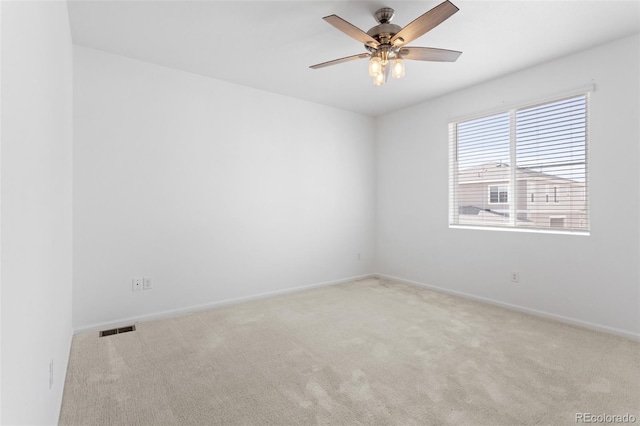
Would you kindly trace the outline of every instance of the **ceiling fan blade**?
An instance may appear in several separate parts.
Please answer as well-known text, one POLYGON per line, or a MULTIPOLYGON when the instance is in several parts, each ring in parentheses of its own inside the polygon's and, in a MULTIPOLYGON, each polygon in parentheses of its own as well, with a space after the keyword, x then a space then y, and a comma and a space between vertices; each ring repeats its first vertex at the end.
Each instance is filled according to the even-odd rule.
POLYGON ((390 42, 396 46, 402 46, 414 40, 434 28, 447 19, 459 10, 459 9, 449 1, 447 0, 430 10, 413 21, 406 26, 399 32, 390 39, 390 42))
POLYGON ((404 59, 424 61, 447 62, 455 62, 462 52, 458 51, 443 49, 424 47, 402 47, 399 52, 400 56, 404 59))
POLYGON ((369 46, 374 48, 379 46, 379 42, 362 30, 350 23, 334 14, 323 18, 324 20, 332 25, 339 30, 353 38, 369 46))
POLYGON ((338 59, 325 62, 310 66, 309 68, 317 69, 338 64, 355 60, 369 57, 371 55, 368 53, 360 53, 362 54, 354 55, 338 59))

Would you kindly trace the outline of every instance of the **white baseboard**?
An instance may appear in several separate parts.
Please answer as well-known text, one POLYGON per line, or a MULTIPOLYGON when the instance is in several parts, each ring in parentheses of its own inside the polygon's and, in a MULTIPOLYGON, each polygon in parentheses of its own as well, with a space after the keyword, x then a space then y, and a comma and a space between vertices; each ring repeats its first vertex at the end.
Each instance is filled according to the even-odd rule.
POLYGON ((322 287, 334 285, 356 280, 376 277, 422 287, 439 292, 497 306, 508 309, 588 329, 620 336, 636 341, 640 341, 640 334, 555 314, 495 300, 463 292, 448 289, 381 273, 373 273, 330 281, 294 287, 286 289, 218 301, 148 314, 88 325, 74 329, 74 334, 101 330, 119 327, 139 322, 166 318, 250 301, 322 287))
POLYGON ((59 423, 62 405, 63 396, 66 383, 67 374, 69 361, 70 359, 74 333, 71 329, 67 339, 67 343, 65 346, 65 356, 63 359, 64 363, 61 368, 57 366, 58 371, 65 372, 62 374, 58 373, 59 379, 53 379, 59 381, 58 385, 60 390, 59 397, 56 403, 56 409, 54 421, 51 423, 56 425, 59 423))
POLYGON ((640 334, 635 333, 628 331, 589 322, 546 312, 521 306, 503 302, 463 292, 448 289, 423 283, 389 275, 376 273, 375 276, 379 278, 421 287, 443 293, 489 304, 543 318, 549 319, 579 327, 624 337, 636 341, 640 341, 640 334))
POLYGON ((354 276, 336 280, 306 285, 241 297, 217 301, 175 309, 163 311, 99 323, 79 327, 74 329, 74 334, 110 329, 145 321, 167 318, 190 313, 251 301, 259 299, 292 293, 327 286, 339 284, 357 280, 376 277, 376 274, 363 274, 365 275, 354 276))

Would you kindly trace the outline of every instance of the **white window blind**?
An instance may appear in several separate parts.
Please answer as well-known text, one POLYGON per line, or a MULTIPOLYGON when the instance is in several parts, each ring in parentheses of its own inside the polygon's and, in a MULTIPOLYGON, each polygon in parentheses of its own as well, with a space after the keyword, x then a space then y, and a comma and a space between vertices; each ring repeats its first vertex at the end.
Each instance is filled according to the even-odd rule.
POLYGON ((484 117, 450 124, 450 225, 539 229, 558 231, 589 231, 587 164, 588 95, 584 94, 541 104, 519 108, 484 117))

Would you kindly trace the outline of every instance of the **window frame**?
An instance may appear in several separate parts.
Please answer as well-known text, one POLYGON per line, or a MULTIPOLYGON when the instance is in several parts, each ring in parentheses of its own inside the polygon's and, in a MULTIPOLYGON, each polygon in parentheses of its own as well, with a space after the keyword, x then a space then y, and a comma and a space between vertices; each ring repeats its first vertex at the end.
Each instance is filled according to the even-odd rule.
MULTIPOLYGON (((560 234, 587 236, 591 234, 590 183, 590 115, 592 95, 596 88, 594 83, 576 89, 558 93, 528 101, 495 108, 484 112, 457 117, 452 117, 448 120, 449 136, 449 167, 448 192, 449 202, 448 227, 452 229, 467 229, 497 231, 560 234), (462 122, 470 121, 504 113, 509 113, 510 121, 510 144, 511 158, 516 159, 515 126, 516 113, 520 110, 531 108, 549 103, 557 102, 584 95, 586 104, 585 109, 585 128, 586 134, 584 152, 585 178, 584 183, 585 187, 586 221, 586 229, 529 228, 516 225, 518 197, 514 198, 508 194, 508 200, 512 201, 509 205, 509 211, 512 222, 507 226, 473 225, 455 223, 454 217, 458 215, 458 195, 452 188, 458 188, 457 142, 458 138, 457 131, 457 125, 462 122)), ((509 185, 513 182, 517 182, 517 167, 512 167, 509 185)), ((491 203, 489 198, 489 205, 502 204, 506 203, 491 203)), ((521 196, 527 198, 526 194, 521 196)))

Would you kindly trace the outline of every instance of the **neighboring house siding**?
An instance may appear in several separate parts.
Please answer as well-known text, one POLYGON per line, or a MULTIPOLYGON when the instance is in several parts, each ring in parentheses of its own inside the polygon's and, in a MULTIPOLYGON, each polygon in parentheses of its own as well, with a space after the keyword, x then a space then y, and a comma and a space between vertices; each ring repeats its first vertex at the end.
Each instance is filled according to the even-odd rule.
POLYGON ((534 223, 534 226, 540 227, 551 226, 550 218, 564 217, 564 228, 575 228, 584 226, 586 219, 586 196, 585 185, 579 182, 567 180, 537 178, 528 180, 528 188, 527 197, 529 217, 534 223), (534 194, 534 202, 531 204, 531 194, 534 194))
MULTIPOLYGON (((519 226, 529 226, 539 228, 578 228, 585 226, 586 216, 586 192, 584 183, 526 169, 517 169, 517 220, 519 226)), ((510 204, 514 199, 514 194, 509 187, 507 203, 490 203, 490 186, 509 186, 509 166, 504 164, 492 164, 465 170, 460 173, 458 197, 459 223, 468 225, 481 224, 509 225, 510 204)))

